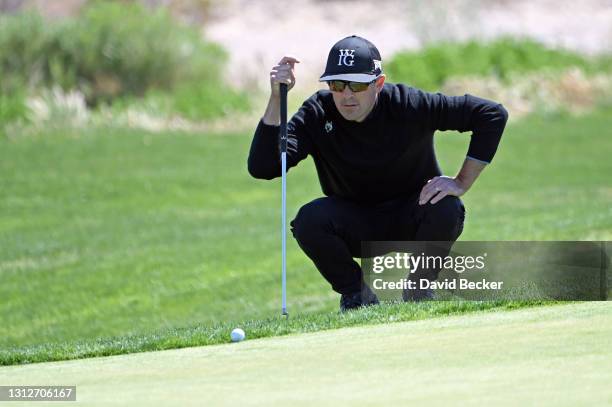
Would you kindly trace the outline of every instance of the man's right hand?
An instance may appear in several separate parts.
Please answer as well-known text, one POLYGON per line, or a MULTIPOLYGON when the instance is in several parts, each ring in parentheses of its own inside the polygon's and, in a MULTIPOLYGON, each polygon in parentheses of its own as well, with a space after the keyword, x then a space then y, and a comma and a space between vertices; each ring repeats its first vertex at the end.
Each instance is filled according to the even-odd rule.
POLYGON ((264 124, 278 126, 280 122, 280 83, 284 83, 288 85, 288 90, 292 89, 295 83, 294 65, 300 61, 293 57, 284 56, 277 65, 273 67, 270 73, 271 95, 266 110, 262 119, 264 124))
POLYGON ((273 67, 270 73, 270 80, 272 96, 277 98, 280 97, 280 83, 284 83, 288 85, 288 90, 291 90, 295 84, 295 75, 294 70, 295 64, 301 62, 294 57, 288 56, 284 56, 277 65, 273 67))

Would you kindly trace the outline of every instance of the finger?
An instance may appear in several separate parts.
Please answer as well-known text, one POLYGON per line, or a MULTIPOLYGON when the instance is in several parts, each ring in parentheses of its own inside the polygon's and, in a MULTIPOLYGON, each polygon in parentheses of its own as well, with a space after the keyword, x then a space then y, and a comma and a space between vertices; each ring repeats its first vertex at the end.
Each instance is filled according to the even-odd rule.
POLYGON ((285 66, 278 66, 273 68, 272 72, 280 73, 281 72, 286 72, 291 68, 287 65, 285 66))
POLYGON ((420 205, 424 205, 429 202, 431 201, 432 205, 434 203, 432 199, 436 197, 440 194, 444 194, 444 195, 448 194, 448 192, 444 190, 438 188, 432 191, 431 191, 425 195, 423 199, 419 202, 420 205))
POLYGON ((277 70, 276 71, 277 73, 289 76, 294 76, 294 72, 290 67, 289 65, 284 65, 286 66, 282 66, 277 70))
POLYGON ((427 181, 427 183, 424 188, 427 191, 431 189, 437 187, 441 180, 440 177, 435 177, 427 181))
POLYGON ((294 75, 289 71, 273 71, 271 72, 270 73, 270 77, 281 78, 289 78, 293 79, 294 77, 294 75))
POLYGON ((290 72, 282 71, 274 71, 270 72, 270 74, 271 78, 273 76, 279 78, 290 78, 293 76, 290 72))
POLYGON ((294 70, 294 68, 289 64, 281 64, 275 67, 276 68, 280 70, 282 70, 289 71, 294 70))
POLYGON ((433 198, 430 202, 431 204, 435 204, 441 200, 448 195, 449 195, 447 191, 441 191, 438 193, 433 198))
POLYGON ((300 62, 298 59, 292 56, 284 56, 279 62, 278 64, 281 65, 285 65, 287 64, 291 66, 291 69, 293 69, 295 64, 300 62))
POLYGON ((422 191, 421 195, 419 199, 419 204, 422 205, 426 204, 431 198, 439 192, 439 190, 433 189, 430 189, 422 191))
POLYGON ((277 65, 273 67, 270 72, 276 72, 274 73, 283 72, 292 73, 293 71, 292 67, 289 65, 277 65))
POLYGON ((280 66, 276 72, 279 74, 285 75, 288 77, 289 77, 294 80, 295 78, 294 70, 289 66, 291 65, 282 65, 284 66, 280 66))
POLYGON ((294 80, 292 77, 283 75, 271 75, 270 78, 272 83, 284 83, 290 85, 294 84, 294 80))
POLYGON ((440 181, 438 177, 433 179, 429 180, 427 184, 425 185, 421 191, 419 198, 420 203, 428 198, 432 198, 430 197, 441 189, 440 181))

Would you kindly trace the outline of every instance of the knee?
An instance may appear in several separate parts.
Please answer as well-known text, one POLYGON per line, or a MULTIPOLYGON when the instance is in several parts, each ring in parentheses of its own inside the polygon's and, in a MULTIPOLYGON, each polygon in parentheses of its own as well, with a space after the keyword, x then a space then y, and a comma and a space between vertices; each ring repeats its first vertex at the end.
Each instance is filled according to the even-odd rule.
POLYGON ((325 205, 324 198, 319 198, 308 203, 300 208, 294 220, 290 221, 291 230, 294 237, 299 241, 307 240, 310 237, 324 230, 329 221, 329 212, 325 205))
POLYGON ((461 234, 465 217, 465 209, 463 204, 459 198, 454 196, 447 196, 435 204, 426 204, 424 209, 425 211, 425 217, 430 224, 440 231, 448 231, 451 235, 454 234, 458 235, 461 234))

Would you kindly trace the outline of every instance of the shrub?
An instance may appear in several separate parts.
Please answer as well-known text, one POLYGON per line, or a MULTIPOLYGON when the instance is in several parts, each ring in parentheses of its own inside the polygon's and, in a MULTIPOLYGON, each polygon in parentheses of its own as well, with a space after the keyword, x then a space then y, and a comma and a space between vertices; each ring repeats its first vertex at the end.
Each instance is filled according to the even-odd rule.
POLYGON ((26 93, 21 89, 14 89, 11 94, 0 93, 0 132, 5 124, 15 121, 23 121, 27 119, 26 93))
POLYGON ((16 16, 4 16, 0 14, 0 91, 5 97, 15 92, 20 92, 24 86, 32 87, 39 85, 43 78, 43 66, 45 62, 44 50, 46 41, 45 26, 40 16, 33 14, 24 14, 16 16))
MULTIPOLYGON (((213 82, 218 79, 216 74, 226 59, 224 52, 217 46, 203 42, 195 29, 175 23, 167 12, 160 8, 152 12, 137 3, 126 4, 95 2, 83 14, 81 18, 61 27, 57 40, 55 55, 61 55, 64 50, 69 51, 60 59, 59 64, 76 67, 78 80, 82 81, 87 99, 95 102, 108 100, 120 96, 142 96, 150 89, 172 90, 181 82, 213 82)), ((61 83, 60 78, 55 77, 54 82, 61 83)))
POLYGON ((588 73, 611 70, 612 64, 609 56, 591 59, 570 51, 549 48, 533 40, 522 39, 503 38, 489 43, 481 43, 474 41, 461 44, 451 43, 441 43, 418 51, 400 52, 387 64, 385 69, 391 81, 407 83, 431 91, 439 89, 450 76, 493 76, 506 81, 510 74, 532 72, 542 70, 562 70, 572 67, 577 67, 588 73))
POLYGON ((133 99, 152 94, 163 94, 169 107, 192 118, 208 118, 231 109, 245 107, 244 95, 225 89, 221 83, 221 73, 227 58, 225 52, 218 46, 204 41, 197 29, 177 23, 162 7, 152 11, 140 4, 108 1, 92 1, 86 6, 79 17, 47 24, 36 14, 21 14, 13 16, 0 16, 0 73, 2 77, 0 92, 5 99, 15 93, 15 89, 25 87, 29 93, 39 93, 44 89, 59 87, 66 92, 75 90, 83 94, 89 106, 113 103, 122 99, 133 99))

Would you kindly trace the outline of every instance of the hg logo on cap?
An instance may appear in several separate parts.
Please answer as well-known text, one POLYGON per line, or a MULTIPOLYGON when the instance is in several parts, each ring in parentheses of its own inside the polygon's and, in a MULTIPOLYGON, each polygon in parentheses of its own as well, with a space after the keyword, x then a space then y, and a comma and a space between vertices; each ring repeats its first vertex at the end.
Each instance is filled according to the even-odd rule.
POLYGON ((344 49, 340 49, 339 59, 338 66, 344 65, 345 66, 353 66, 354 62, 354 54, 355 50, 344 49))

